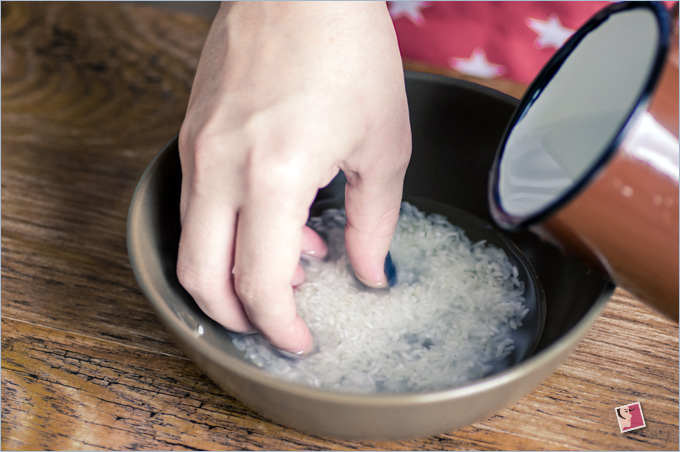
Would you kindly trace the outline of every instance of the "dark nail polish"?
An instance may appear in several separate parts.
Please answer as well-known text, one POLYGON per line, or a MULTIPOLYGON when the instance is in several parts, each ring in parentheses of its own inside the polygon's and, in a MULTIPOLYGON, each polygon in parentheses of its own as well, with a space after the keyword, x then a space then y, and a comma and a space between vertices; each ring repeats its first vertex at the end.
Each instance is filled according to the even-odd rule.
POLYGON ((384 271, 386 276, 389 287, 393 287, 397 282, 397 275, 395 266, 392 260, 389 250, 385 259, 384 267, 384 271))

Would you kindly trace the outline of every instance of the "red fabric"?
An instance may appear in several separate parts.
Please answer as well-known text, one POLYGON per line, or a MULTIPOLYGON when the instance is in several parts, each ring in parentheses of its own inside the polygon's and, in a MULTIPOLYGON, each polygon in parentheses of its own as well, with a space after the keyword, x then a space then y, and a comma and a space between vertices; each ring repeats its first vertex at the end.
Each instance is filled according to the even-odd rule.
POLYGON ((500 77, 525 84, 530 83, 542 67, 567 38, 593 15, 611 2, 601 1, 496 2, 492 1, 422 2, 388 2, 403 58, 439 67, 451 68, 463 73, 489 78, 500 77))

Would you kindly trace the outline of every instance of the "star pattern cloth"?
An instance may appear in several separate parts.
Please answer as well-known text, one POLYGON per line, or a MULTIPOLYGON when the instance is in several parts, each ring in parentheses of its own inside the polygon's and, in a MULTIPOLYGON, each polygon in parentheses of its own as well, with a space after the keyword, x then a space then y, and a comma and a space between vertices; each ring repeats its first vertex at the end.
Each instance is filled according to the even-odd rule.
MULTIPOLYGON (((555 52, 579 28, 596 13, 611 2, 601 1, 547 1, 543 2, 497 1, 447 1, 439 2, 417 1, 394 1, 387 4, 394 24, 402 57, 407 61, 424 63, 430 66, 453 69, 459 73, 485 78, 502 78, 528 85, 555 52)), ((674 2, 664 2, 668 7, 674 2)))

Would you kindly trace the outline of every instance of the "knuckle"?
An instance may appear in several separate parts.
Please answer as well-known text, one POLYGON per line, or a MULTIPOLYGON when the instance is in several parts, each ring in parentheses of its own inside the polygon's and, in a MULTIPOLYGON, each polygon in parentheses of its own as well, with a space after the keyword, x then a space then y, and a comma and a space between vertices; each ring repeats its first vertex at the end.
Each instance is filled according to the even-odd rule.
POLYGON ((251 152, 247 163, 246 174, 250 187, 256 192, 269 194, 280 193, 290 194, 296 191, 297 189, 304 181, 302 165, 298 156, 284 150, 278 149, 266 148, 261 150, 256 148, 251 152))
POLYGON ((187 148, 194 167, 194 171, 199 174, 208 170, 215 165, 216 152, 215 151, 220 149, 220 137, 208 130, 202 129, 197 135, 193 136, 191 142, 187 148))
POLYGON ((179 132, 178 143, 180 158, 184 169, 192 172, 194 176, 200 176, 204 174, 211 174, 217 169, 222 170, 230 165, 236 153, 233 152, 234 144, 239 142, 239 136, 233 132, 229 132, 209 124, 197 129, 192 125, 187 126, 183 125, 179 132))
POLYGON ((396 222, 394 219, 394 215, 386 214, 379 216, 376 221, 370 223, 358 221, 353 221, 348 218, 345 228, 358 235, 374 239, 389 239, 393 236, 396 222))
POLYGON ((178 137, 178 147, 181 155, 186 153, 189 149, 193 149, 194 145, 194 136, 189 125, 186 122, 182 124, 178 137))
POLYGON ((286 302, 287 291, 292 291, 291 286, 283 287, 279 287, 275 284, 267 283, 259 278, 246 274, 239 275, 234 274, 234 283, 235 291, 240 300, 244 303, 248 312, 253 312, 258 324, 280 323, 288 321, 290 316, 290 304, 286 302))
POLYGON ((210 293, 212 282, 212 278, 205 277, 205 273, 198 271, 180 261, 178 263, 176 271, 179 282, 190 295, 202 298, 204 294, 210 293))
POLYGON ((237 296, 245 303, 252 307, 254 307, 265 298, 267 291, 263 283, 257 279, 247 274, 234 273, 234 286, 237 296))
POLYGON ((211 132, 209 128, 203 127, 197 128, 194 124, 190 124, 185 121, 181 127, 178 138, 178 145, 181 157, 193 159, 198 152, 211 147, 215 140, 215 134, 211 132))
POLYGON ((226 287, 220 279, 208 273, 197 272, 186 266, 178 264, 177 269, 177 276, 180 283, 191 296, 200 308, 207 316, 216 321, 231 331, 244 333, 253 331, 249 321, 239 306, 240 303, 226 287))

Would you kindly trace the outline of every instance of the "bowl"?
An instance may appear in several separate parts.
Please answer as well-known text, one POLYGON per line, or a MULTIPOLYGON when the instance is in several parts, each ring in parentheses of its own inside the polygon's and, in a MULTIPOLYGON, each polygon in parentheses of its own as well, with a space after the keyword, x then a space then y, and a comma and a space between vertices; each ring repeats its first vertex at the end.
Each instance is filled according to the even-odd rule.
MULTIPOLYGON (((128 250, 135 276, 158 316, 188 355, 205 374, 228 393, 268 418, 309 433, 358 440, 393 440, 427 436, 457 429, 489 416, 528 393, 552 373, 586 333, 603 309, 613 290, 613 285, 575 259, 567 256, 528 232, 509 232, 494 228, 487 201, 488 178, 499 142, 518 103, 516 99, 472 83, 430 74, 405 73, 413 140, 413 153, 404 184, 404 197, 427 209, 463 212, 473 228, 503 244, 522 262, 535 312, 526 324, 522 349, 507 366, 482 379, 460 386, 431 392, 358 394, 314 388, 276 378, 246 361, 232 343, 230 333, 205 315, 178 282, 175 271, 180 231, 179 210, 181 171, 176 137, 164 146, 145 171, 133 196, 128 217, 128 250)), ((342 203, 344 180, 341 173, 330 185, 319 191, 312 211, 334 203, 342 203)))

